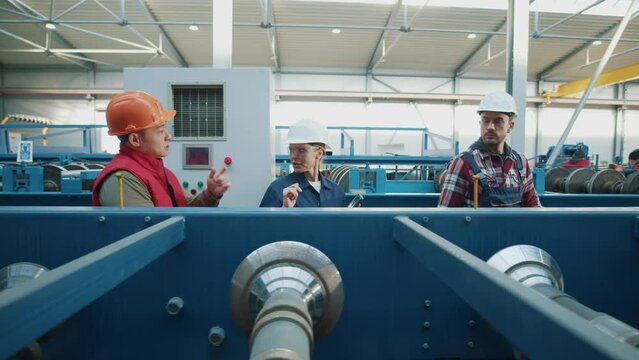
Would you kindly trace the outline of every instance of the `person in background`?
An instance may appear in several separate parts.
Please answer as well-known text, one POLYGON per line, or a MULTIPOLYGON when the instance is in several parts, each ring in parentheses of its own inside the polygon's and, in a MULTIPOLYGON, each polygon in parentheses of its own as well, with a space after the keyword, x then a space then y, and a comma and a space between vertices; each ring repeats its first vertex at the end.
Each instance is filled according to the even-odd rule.
POLYGON ((639 170, 639 149, 636 149, 630 153, 629 156, 628 164, 628 168, 635 170, 639 170))
POLYGON ((615 164, 611 164, 610 167, 618 171, 623 172, 626 176, 635 171, 639 170, 639 149, 635 149, 629 154, 628 159, 628 163, 627 167, 623 167, 622 165, 615 164))
POLYGON ((570 159, 561 164, 562 167, 570 169, 573 168, 578 168, 587 167, 591 165, 589 160, 585 153, 582 149, 576 149, 570 159))
POLYGON ((212 168, 206 182, 207 188, 196 196, 187 199, 175 174, 165 167, 162 158, 168 156, 171 137, 166 128, 166 122, 172 119, 176 114, 175 110, 165 111, 159 101, 154 97, 143 91, 127 91, 114 96, 109 103, 106 112, 108 134, 120 138, 120 150, 101 172, 94 183, 92 200, 93 206, 119 206, 121 197, 123 206, 139 207, 152 206, 158 207, 203 206, 215 207, 219 205, 220 200, 231 184, 226 174, 225 168, 218 173, 212 168))
POLYGON ((320 170, 320 165, 328 147, 327 142, 328 133, 326 127, 321 124, 311 120, 302 120, 292 125, 289 129, 286 142, 289 146, 290 159, 294 172, 272 182, 266 191, 259 207, 344 207, 345 194, 342 188, 337 184, 321 175, 320 170))
POLYGON ((474 175, 478 175, 478 207, 541 207, 540 201, 532 182, 532 173, 525 156, 514 151, 506 142, 506 137, 513 130, 518 112, 514 98, 506 92, 498 91, 486 95, 481 102, 477 111, 480 117, 481 136, 469 149, 452 160, 448 167, 439 200, 438 207, 474 207, 474 175))

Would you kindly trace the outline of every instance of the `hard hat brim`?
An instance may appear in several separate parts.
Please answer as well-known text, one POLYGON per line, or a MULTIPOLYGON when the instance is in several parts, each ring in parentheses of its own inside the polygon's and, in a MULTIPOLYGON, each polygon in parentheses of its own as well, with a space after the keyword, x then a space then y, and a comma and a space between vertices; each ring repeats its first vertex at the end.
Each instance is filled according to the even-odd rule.
POLYGON ((288 139, 283 142, 286 144, 305 144, 320 143, 324 145, 326 149, 332 149, 329 144, 326 143, 322 141, 310 141, 307 139, 288 139))

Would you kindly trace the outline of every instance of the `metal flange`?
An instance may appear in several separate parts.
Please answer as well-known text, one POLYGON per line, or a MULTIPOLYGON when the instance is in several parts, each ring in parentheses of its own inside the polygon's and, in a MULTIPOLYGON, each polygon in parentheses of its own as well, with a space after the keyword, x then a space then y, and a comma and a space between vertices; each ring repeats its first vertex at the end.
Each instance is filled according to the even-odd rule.
POLYGON ((580 168, 576 169, 569 174, 564 183, 564 192, 566 193, 577 194, 586 193, 588 192, 587 185, 588 181, 595 175, 595 171, 590 168, 580 168))
POLYGON ((563 275, 558 263, 544 250, 534 246, 528 245, 514 245, 501 250, 492 256, 487 262, 487 264, 529 287, 539 284, 547 284, 563 291, 564 287, 563 275))
POLYGON ((564 188, 563 184, 566 178, 570 173, 570 171, 564 168, 560 167, 556 167, 551 169, 550 169, 545 172, 545 190, 549 192, 562 192, 564 188))
POLYGON ((10 288, 16 287, 30 280, 37 278, 49 270, 45 267, 36 263, 24 262, 20 262, 6 266, 0 270, 0 292, 10 288))
POLYGON ((591 179, 588 183, 588 193, 595 194, 610 194, 621 193, 621 189, 625 178, 623 174, 615 170, 611 169, 605 169, 597 172, 591 179))
POLYGON ((291 289, 298 292, 304 301, 311 317, 316 339, 320 339, 329 333, 338 320, 342 310, 344 297, 342 281, 339 271, 327 256, 312 246, 298 242, 290 241, 281 241, 266 245, 256 250, 247 256, 237 268, 231 281, 229 298, 233 315, 236 322, 246 334, 250 335, 257 315, 271 295, 281 289, 291 289))
POLYGON ((636 171, 628 175, 624 181, 622 188, 622 193, 627 194, 639 194, 639 171, 636 171))

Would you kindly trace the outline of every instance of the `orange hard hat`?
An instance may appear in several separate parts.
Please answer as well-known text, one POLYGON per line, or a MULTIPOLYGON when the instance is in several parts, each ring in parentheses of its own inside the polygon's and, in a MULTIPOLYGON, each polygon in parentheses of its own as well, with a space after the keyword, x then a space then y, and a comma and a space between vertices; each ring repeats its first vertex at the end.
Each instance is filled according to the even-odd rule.
POLYGON ((158 126, 172 119, 175 115, 177 111, 173 110, 165 111, 158 99, 143 91, 127 91, 114 96, 109 103, 106 112, 106 118, 109 131, 108 134, 114 136, 125 135, 134 132, 140 131, 154 126, 158 126))

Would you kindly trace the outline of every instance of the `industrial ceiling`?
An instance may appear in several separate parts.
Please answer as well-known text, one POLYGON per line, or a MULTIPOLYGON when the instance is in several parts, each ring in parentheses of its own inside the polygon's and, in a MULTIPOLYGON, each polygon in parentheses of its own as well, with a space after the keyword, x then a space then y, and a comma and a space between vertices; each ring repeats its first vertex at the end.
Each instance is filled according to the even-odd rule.
MULTIPOLYGON (((232 66, 267 66, 278 72, 322 71, 326 73, 430 75, 452 76, 503 77, 506 60, 506 9, 430 6, 428 1, 383 1, 233 0, 232 66)), ((166 66, 203 67, 212 65, 213 42, 212 37, 213 9, 212 0, 165 1, 159 0, 0 0, 0 62, 4 67, 21 66, 52 67, 67 65, 92 69, 118 69, 123 67, 166 66)), ((542 12, 530 10, 528 78, 546 80, 582 78, 592 74, 622 16, 542 12)), ((639 21, 635 15, 625 30, 606 69, 615 69, 637 63, 639 46, 639 21)), ((609 6, 623 1, 582 1, 586 10, 609 6)))

